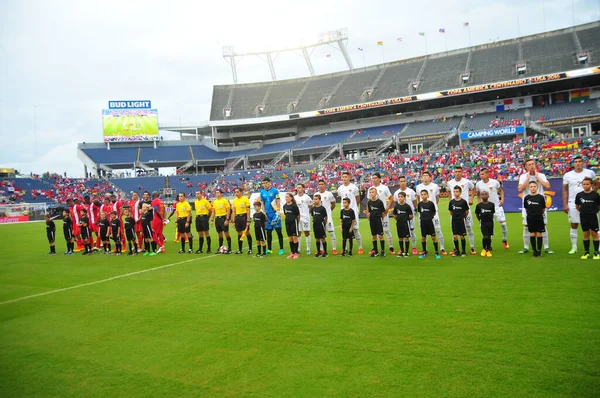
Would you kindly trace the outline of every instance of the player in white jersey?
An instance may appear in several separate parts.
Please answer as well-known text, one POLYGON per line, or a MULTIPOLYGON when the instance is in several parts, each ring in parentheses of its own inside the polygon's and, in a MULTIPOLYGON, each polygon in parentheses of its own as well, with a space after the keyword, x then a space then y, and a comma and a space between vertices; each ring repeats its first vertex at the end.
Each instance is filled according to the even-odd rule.
MULTIPOLYGON (((455 187, 458 186, 461 188, 461 198, 467 202, 469 206, 473 205, 474 189, 475 187, 472 181, 463 178, 463 168, 459 165, 454 168, 454 178, 446 182, 449 193, 453 192, 455 187)), ((473 219, 471 210, 469 211, 465 220, 466 230, 470 245, 470 253, 475 256, 476 253, 474 245, 473 219)))
POLYGON ((499 222, 501 227, 503 244, 505 249, 509 249, 509 245, 507 240, 508 234, 508 230, 506 222, 506 217, 503 209, 504 199, 504 192, 501 183, 495 179, 489 178, 489 170, 486 168, 482 168, 479 173, 481 180, 476 183, 475 188, 479 202, 482 202, 481 195, 482 192, 488 192, 489 196, 488 201, 495 205, 495 209, 494 218, 499 222))
POLYGON ((350 208, 355 212, 356 221, 354 224, 354 235, 357 241, 359 247, 358 254, 363 254, 364 252, 362 242, 362 238, 360 233, 359 224, 359 215, 360 195, 358 187, 350 182, 351 176, 350 172, 344 171, 342 174, 342 180, 343 184, 338 187, 338 194, 342 200, 347 197, 350 201, 350 208))
POLYGON ((321 205, 326 208, 327 214, 327 223, 326 228, 330 235, 331 239, 332 254, 337 255, 336 244, 336 236, 333 222, 332 213, 336 206, 335 198, 331 192, 327 190, 326 182, 322 179, 318 181, 318 192, 321 196, 321 205))
MULTIPOLYGON (((537 182, 538 192, 540 195, 544 195, 544 189, 550 189, 550 183, 544 174, 538 172, 536 162, 532 159, 526 160, 524 165, 527 173, 522 174, 519 178, 518 192, 522 194, 522 198, 530 194, 529 185, 531 181, 537 182)), ((528 231, 526 217, 526 212, 524 206, 522 206, 522 214, 524 230, 523 235, 524 249, 517 253, 521 254, 529 253, 530 234, 528 231)), ((546 227, 546 231, 542 233, 543 242, 545 251, 548 254, 555 254, 549 247, 548 229, 546 227)), ((544 224, 547 224, 547 212, 544 212, 544 224)))
MULTIPOLYGON (((304 232, 306 240, 306 254, 309 255, 311 254, 310 249, 311 245, 310 224, 310 211, 312 208, 313 201, 305 192, 305 184, 299 183, 296 187, 296 194, 294 198, 299 209, 300 215, 300 222, 298 228, 298 232, 304 232)), ((300 251, 300 239, 298 239, 298 251, 300 251)))
POLYGON ((578 193, 583 191, 582 184, 583 179, 587 177, 596 180, 596 173, 589 169, 585 169, 582 157, 580 156, 575 156, 573 160, 573 169, 565 174, 563 177, 563 189, 562 196, 564 212, 568 214, 569 223, 571 223, 570 236, 572 248, 569 254, 575 254, 577 251, 578 227, 580 223, 580 215, 576 208, 575 202, 575 198, 578 193))
MULTIPOLYGON (((415 216, 417 214, 415 210, 418 203, 417 196, 414 190, 413 190, 407 186, 407 181, 405 176, 400 176, 398 179, 399 187, 392 196, 392 200, 389 204, 388 210, 394 208, 397 202, 399 204, 399 193, 402 192, 405 194, 406 199, 406 203, 410 206, 412 211, 415 216)), ((414 217, 410 223, 410 230, 411 238, 413 249, 413 255, 418 255, 418 250, 416 247, 416 235, 414 229, 415 221, 414 217)))
MULTIPOLYGON (((372 175, 371 180, 375 189, 376 189, 378 198, 385 206, 389 206, 389 200, 392 195, 387 185, 381 183, 381 177, 380 173, 376 173, 372 175)), ((387 210, 382 222, 384 234, 386 235, 388 241, 389 251, 391 255, 395 254, 393 243, 393 237, 390 229, 389 216, 387 210)))
POLYGON ((438 204, 439 200, 440 192, 439 186, 435 183, 432 182, 432 178, 431 174, 427 171, 422 173, 422 183, 416 186, 416 190, 419 195, 419 200, 422 201, 420 193, 422 190, 426 190, 428 192, 429 198, 434 204, 436 209, 436 214, 433 219, 434 226, 436 235, 439 241, 440 253, 446 255, 447 253, 444 247, 444 238, 441 226, 439 217, 438 204))

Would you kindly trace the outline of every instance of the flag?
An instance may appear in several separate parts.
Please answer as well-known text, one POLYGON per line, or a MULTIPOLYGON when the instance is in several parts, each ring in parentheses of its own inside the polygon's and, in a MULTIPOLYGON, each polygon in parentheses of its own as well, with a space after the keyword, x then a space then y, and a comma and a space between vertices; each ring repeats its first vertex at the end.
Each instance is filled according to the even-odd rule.
POLYGON ((439 31, 441 33, 445 33, 445 28, 440 28, 439 31))
POLYGON ((463 25, 465 27, 469 27, 469 25, 470 27, 469 22, 464 22, 463 25))
POLYGON ((383 45, 383 41, 379 41, 378 40, 377 45, 381 45, 379 46, 383 45))
POLYGON ((398 37, 396 40, 396 41, 401 42, 403 41, 402 37, 398 37))
POLYGON ((364 49, 359 47, 358 50, 359 51, 364 51, 364 49))
POLYGON ((421 36, 425 36, 425 32, 419 32, 417 33, 421 36))
POLYGON ((325 57, 329 58, 333 55, 330 53, 329 53, 325 55, 327 56, 325 57))

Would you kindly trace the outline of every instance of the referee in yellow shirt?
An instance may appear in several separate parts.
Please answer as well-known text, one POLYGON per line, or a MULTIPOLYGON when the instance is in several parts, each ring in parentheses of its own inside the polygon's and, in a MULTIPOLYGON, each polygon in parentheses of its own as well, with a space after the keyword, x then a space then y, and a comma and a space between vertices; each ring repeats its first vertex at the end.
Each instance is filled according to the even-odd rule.
POLYGON ((234 192, 235 196, 233 203, 232 222, 233 222, 238 235, 238 250, 234 254, 242 254, 242 235, 245 231, 248 242, 248 249, 247 254, 252 255, 252 238, 249 231, 249 227, 251 222, 250 213, 250 209, 251 205, 248 197, 244 196, 240 188, 236 188, 234 192))
POLYGON ((219 239, 219 248, 223 246, 223 232, 227 240, 227 250, 224 254, 231 254, 231 238, 229 232, 229 221, 231 213, 231 207, 229 201, 223 198, 221 189, 215 190, 216 198, 212 203, 212 209, 213 207, 211 223, 214 223, 219 239))
POLYGON ((185 253, 185 241, 184 237, 186 237, 189 242, 189 254, 193 254, 193 236, 190 229, 191 223, 192 210, 190 205, 187 201, 184 193, 180 192, 178 195, 178 201, 168 218, 169 220, 174 213, 177 213, 177 230, 180 234, 181 250, 177 253, 181 254, 185 253))
POLYGON ((211 254, 211 239, 209 231, 209 223, 212 207, 210 203, 203 195, 203 191, 199 190, 196 193, 195 209, 196 215, 195 224, 199 239, 199 249, 195 252, 199 254, 203 253, 204 240, 206 237, 207 245, 207 254, 211 254))

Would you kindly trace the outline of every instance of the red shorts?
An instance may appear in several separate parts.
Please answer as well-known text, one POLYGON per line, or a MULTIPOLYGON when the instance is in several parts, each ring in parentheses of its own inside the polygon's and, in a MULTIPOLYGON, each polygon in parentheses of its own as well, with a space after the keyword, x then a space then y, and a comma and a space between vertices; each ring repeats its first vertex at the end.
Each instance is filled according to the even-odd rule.
POLYGON ((143 228, 141 220, 140 220, 136 222, 134 226, 134 231, 136 234, 141 233, 143 232, 143 228))
POLYGON ((73 225, 73 235, 76 236, 81 234, 80 228, 81 227, 77 225, 73 225))
POLYGON ((90 224, 89 227, 90 232, 93 233, 99 233, 99 226, 96 224, 90 224))
POLYGON ((155 224, 154 220, 151 225, 152 225, 153 232, 155 233, 155 234, 159 232, 162 233, 164 228, 164 226, 163 222, 156 222, 155 224))

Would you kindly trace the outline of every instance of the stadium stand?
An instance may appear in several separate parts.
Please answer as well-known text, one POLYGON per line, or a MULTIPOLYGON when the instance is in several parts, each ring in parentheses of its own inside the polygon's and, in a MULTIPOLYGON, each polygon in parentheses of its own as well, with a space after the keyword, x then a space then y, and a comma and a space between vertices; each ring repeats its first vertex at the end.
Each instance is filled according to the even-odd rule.
POLYGON ((466 122, 464 128, 465 131, 477 131, 508 126, 517 126, 523 124, 525 111, 521 109, 522 110, 515 110, 496 112, 474 115, 470 115, 466 117, 466 122))
POLYGON ((109 151, 104 147, 102 148, 94 148, 82 149, 85 154, 97 164, 115 165, 120 164, 132 164, 137 160, 138 147, 111 148, 109 151))
POLYGON ((542 74, 573 69, 578 67, 575 57, 577 50, 572 33, 566 33, 564 34, 554 35, 550 37, 543 37, 535 39, 523 41, 522 46, 523 58, 527 65, 527 74, 532 75, 542 74))
POLYGON ((423 63, 423 59, 419 59, 421 60, 391 65, 387 67, 382 77, 378 83, 375 91, 373 95, 374 100, 384 99, 409 95, 410 93, 408 88, 411 82, 415 80, 423 63))
MULTIPOLYGON (((589 51, 600 50, 600 39, 599 41, 600 33, 600 27, 592 27, 592 28, 581 30, 576 33, 578 37, 583 51, 589 51)), ((598 56, 598 54, 595 55, 598 56)))
POLYGON ((426 121, 410 123, 405 131, 401 135, 402 138, 409 137, 420 136, 424 136, 446 132, 452 131, 457 128, 461 120, 461 117, 456 117, 452 118, 444 118, 437 121, 426 121))
POLYGON ((333 90, 343 77, 342 75, 337 75, 331 76, 318 77, 311 79, 306 90, 300 100, 297 111, 301 112, 313 110, 317 109, 319 101, 325 96, 332 92, 333 90))
POLYGON ((545 107, 537 107, 531 108, 531 120, 536 121, 555 120, 566 119, 578 116, 593 115, 600 114, 600 108, 597 103, 597 101, 585 101, 583 102, 576 102, 557 104, 546 105, 545 107))
POLYGON ((322 148, 338 144, 343 142, 350 137, 353 133, 353 131, 345 131, 339 132, 313 136, 303 143, 296 148, 296 150, 318 148, 322 148))
POLYGON ((223 109, 227 107, 228 102, 231 91, 231 86, 215 86, 213 89, 212 103, 211 112, 210 116, 211 120, 219 120, 224 119, 223 109))
POLYGON ((332 107, 354 103, 361 102, 360 97, 364 90, 370 88, 381 71, 380 69, 374 69, 372 70, 350 74, 342 86, 338 90, 335 95, 327 105, 328 107, 332 107))
POLYGON ((265 111, 263 112, 263 116, 268 116, 279 115, 288 113, 288 106, 291 102, 295 101, 298 94, 299 94, 306 83, 307 79, 302 79, 298 81, 282 82, 273 83, 270 94, 268 98, 265 111))
POLYGON ((120 178, 110 179, 110 182, 117 188, 123 192, 127 194, 133 191, 141 192, 142 191, 160 191, 164 187, 165 183, 165 177, 159 176, 152 177, 148 177, 120 178))
POLYGON ((355 130, 354 135, 348 142, 375 141, 380 140, 384 140, 390 138, 394 135, 399 134, 404 128, 405 124, 399 124, 395 125, 391 125, 375 127, 371 127, 362 129, 355 130))
POLYGON ((146 163, 159 162, 163 163, 168 162, 186 161, 191 160, 190 147, 188 146, 158 146, 157 148, 149 147, 143 147, 141 151, 140 162, 146 163))
MULTIPOLYGON (((219 152, 212 149, 206 146, 202 145, 193 145, 192 150, 194 154, 194 158, 198 160, 216 160, 225 158, 233 155, 233 153, 227 152, 219 152)), ((243 150, 239 152, 244 152, 243 150)))
POLYGON ((291 149, 295 146, 299 144, 294 139, 293 141, 281 142, 283 143, 266 144, 262 147, 255 151, 251 152, 249 156, 253 156, 265 154, 270 153, 276 153, 284 151, 291 149))
POLYGON ((268 85, 262 84, 254 84, 250 85, 236 85, 233 95, 232 118, 252 118, 257 116, 255 112, 257 105, 261 104, 268 89, 268 85))
POLYGON ((464 72, 467 64, 468 54, 469 53, 465 52, 460 54, 446 56, 435 58, 431 58, 428 60, 418 88, 418 92, 430 92, 445 89, 460 87, 460 73, 464 72))
POLYGON ((478 49, 473 51, 470 66, 470 72, 471 74, 469 84, 477 85, 487 82, 507 80, 514 76, 515 72, 515 65, 518 58, 518 44, 507 44, 486 48, 478 49))

